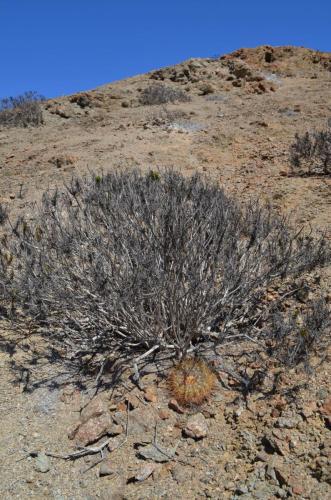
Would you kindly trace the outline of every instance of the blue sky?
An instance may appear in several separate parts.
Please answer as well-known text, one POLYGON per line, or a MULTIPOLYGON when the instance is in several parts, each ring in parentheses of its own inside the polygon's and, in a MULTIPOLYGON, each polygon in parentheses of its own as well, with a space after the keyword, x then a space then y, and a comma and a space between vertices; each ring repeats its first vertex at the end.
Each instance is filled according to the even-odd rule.
POLYGON ((206 57, 231 51, 241 47, 252 47, 263 44, 280 45, 298 45, 331 52, 331 0, 274 0, 270 2, 263 0, 202 0, 0 0, 0 46, 1 50, 0 97, 19 94, 27 90, 36 90, 48 97, 52 97, 92 88, 105 83, 182 61, 190 57, 206 57))

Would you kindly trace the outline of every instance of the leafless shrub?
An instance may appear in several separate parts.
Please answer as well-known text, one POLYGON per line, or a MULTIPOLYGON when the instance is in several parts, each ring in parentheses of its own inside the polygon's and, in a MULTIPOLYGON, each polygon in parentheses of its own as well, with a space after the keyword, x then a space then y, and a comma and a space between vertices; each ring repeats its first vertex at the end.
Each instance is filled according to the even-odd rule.
POLYGON ((172 124, 177 121, 189 118, 191 116, 184 111, 179 109, 170 109, 163 105, 162 108, 152 114, 150 118, 150 123, 155 126, 168 126, 172 124))
POLYGON ((170 103, 181 102, 186 102, 190 101, 190 96, 185 92, 180 89, 162 84, 154 84, 145 88, 142 92, 140 98, 140 103, 144 105, 157 105, 170 103))
POLYGON ((6 208, 0 203, 0 225, 4 224, 6 221, 8 216, 8 212, 6 208))
POLYGON ((329 256, 325 240, 290 231, 286 219, 272 217, 270 210, 253 203, 241 208, 215 185, 197 176, 186 178, 175 172, 141 174, 137 170, 73 180, 63 194, 57 191, 45 193, 36 222, 31 224, 20 218, 12 228, 12 235, 2 238, 0 246, 0 296, 14 322, 30 320, 41 327, 53 346, 59 346, 61 355, 70 356, 72 363, 94 359, 126 361, 142 353, 155 351, 172 353, 180 357, 208 341, 219 342, 236 333, 241 324, 254 315, 258 298, 270 283, 280 277, 299 274, 325 262, 329 256))
POLYGON ((294 173, 304 175, 314 175, 318 174, 329 175, 331 174, 331 129, 329 128, 325 130, 311 133, 307 132, 301 136, 296 134, 294 143, 290 146, 290 160, 293 172, 294 173))
POLYGON ((292 313, 287 313, 285 316, 281 311, 276 311, 272 314, 271 319, 270 337, 272 341, 271 353, 287 365, 292 366, 302 362, 308 364, 310 355, 315 351, 315 353, 323 351, 330 342, 331 338, 330 328, 331 324, 330 315, 330 310, 324 299, 319 298, 312 301, 304 314, 292 313))
POLYGON ((40 103, 45 98, 35 92, 30 91, 15 97, 8 97, 0 100, 0 126, 17 127, 38 126, 43 123, 42 109, 40 103))

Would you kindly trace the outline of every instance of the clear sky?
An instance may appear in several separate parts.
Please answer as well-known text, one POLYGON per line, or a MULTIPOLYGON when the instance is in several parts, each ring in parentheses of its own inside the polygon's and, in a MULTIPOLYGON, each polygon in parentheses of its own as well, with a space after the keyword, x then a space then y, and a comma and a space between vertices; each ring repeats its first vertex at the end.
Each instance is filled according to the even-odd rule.
POLYGON ((92 88, 102 84, 164 66, 176 63, 191 57, 205 57, 226 53, 241 47, 252 47, 263 44, 280 45, 297 45, 325 51, 331 51, 331 0, 215 0, 0 0, 0 52, 1 56, 0 87, 0 97, 19 94, 27 90, 35 90, 47 97, 52 97, 92 88))

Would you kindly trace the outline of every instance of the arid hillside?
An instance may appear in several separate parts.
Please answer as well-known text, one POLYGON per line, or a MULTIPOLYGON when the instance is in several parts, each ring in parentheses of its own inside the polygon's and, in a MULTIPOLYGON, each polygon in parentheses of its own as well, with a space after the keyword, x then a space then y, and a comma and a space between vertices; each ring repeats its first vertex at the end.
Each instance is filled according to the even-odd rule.
MULTIPOLYGON (((331 498, 331 410, 330 365, 327 351, 323 363, 313 358, 314 371, 306 373, 303 369, 271 367, 270 375, 259 388, 244 396, 239 381, 231 374, 235 366, 243 374, 252 377, 258 368, 250 354, 256 346, 249 345, 243 354, 232 347, 233 365, 218 373, 218 388, 211 400, 196 412, 188 412, 169 399, 166 381, 152 370, 143 377, 144 391, 137 388, 129 377, 119 390, 102 392, 81 412, 93 393, 94 385, 74 385, 49 359, 35 339, 27 338, 15 351, 10 348, 10 339, 0 350, 0 495, 2 499, 25 498, 58 500, 204 498, 242 500, 289 498, 317 500, 331 498), (104 456, 97 454, 73 460, 44 456, 43 451, 64 455, 73 449, 73 440, 79 433, 84 447, 107 434, 114 435, 104 456), (276 381, 282 389, 273 393, 276 381)), ((269 205, 278 213, 291 214, 294 226, 310 228, 331 240, 331 175, 295 175, 290 165, 290 147, 296 135, 327 129, 331 123, 331 54, 303 48, 262 46, 254 49, 241 49, 221 57, 193 59, 84 92, 45 101, 42 105, 44 124, 38 127, 16 128, 0 127, 0 204, 8 210, 12 220, 20 214, 33 221, 43 191, 61 187, 74 176, 134 168, 161 173, 168 168, 178 170, 187 177, 198 171, 215 181, 240 202, 255 198, 269 205)), ((320 291, 327 303, 331 303, 331 267, 307 276, 307 296, 290 297, 286 307, 304 307, 308 296, 320 291)), ((281 287, 268 290, 267 302, 289 291, 281 287)), ((0 328, 11 338, 8 322, 0 315, 0 328)))
POLYGON ((296 134, 325 127, 331 115, 330 54, 294 47, 261 47, 256 49, 242 49, 218 59, 193 59, 177 65, 77 94, 47 101, 44 107, 44 126, 32 129, 0 129, 0 201, 8 204, 15 210, 29 211, 32 203, 38 199, 41 192, 50 186, 61 185, 65 179, 84 172, 133 167, 158 170, 167 167, 175 168, 189 175, 194 171, 204 172, 240 196, 258 195, 282 210, 295 210, 299 221, 308 221, 330 230, 328 213, 330 200, 329 180, 324 178, 293 178, 287 176, 289 170, 288 149, 296 134), (192 100, 163 105, 142 105, 140 101, 144 88, 159 82, 183 92, 192 100))

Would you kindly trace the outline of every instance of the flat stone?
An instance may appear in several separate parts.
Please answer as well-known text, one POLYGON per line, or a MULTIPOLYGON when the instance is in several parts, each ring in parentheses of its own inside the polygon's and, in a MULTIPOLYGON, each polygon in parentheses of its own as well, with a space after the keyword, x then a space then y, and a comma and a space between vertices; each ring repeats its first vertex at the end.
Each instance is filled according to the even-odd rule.
POLYGON ((185 427, 183 430, 185 436, 190 437, 196 440, 202 439, 207 436, 208 428, 205 417, 200 413, 197 414, 190 417, 189 418, 185 427))
POLYGON ((154 386, 149 386, 145 388, 144 392, 144 396, 146 400, 146 401, 156 403, 157 401, 157 394, 156 387, 154 386))
POLYGON ((171 471, 173 479, 179 484, 183 484, 192 479, 192 471, 188 470, 188 468, 179 464, 177 464, 171 471))
POLYGON ((145 480, 153 474, 157 467, 157 465, 152 463, 150 463, 142 465, 133 478, 137 481, 141 482, 145 480))
MULTIPOLYGON (((138 437, 142 440, 149 437, 153 431, 155 424, 155 417, 151 410, 148 406, 142 406, 133 410, 129 414, 129 429, 131 434, 140 436, 138 437)), ((113 419, 117 424, 122 425, 125 429, 127 417, 126 412, 117 412, 113 415, 113 419)))
POLYGON ((161 463, 167 462, 173 458, 175 454, 177 447, 173 449, 169 449, 162 447, 157 448, 151 444, 146 446, 140 446, 138 450, 138 454, 144 458, 148 460, 153 460, 154 462, 161 463))
POLYGON ((82 410, 80 417, 80 421, 83 423, 87 422, 89 419, 93 418, 98 417, 109 411, 107 402, 106 402, 104 398, 100 397, 95 397, 97 398, 92 399, 90 403, 82 410))
POLYGON ((98 417, 91 418, 86 422, 80 424, 75 432, 70 434, 70 438, 75 440, 76 444, 80 445, 85 446, 92 443, 96 441, 109 432, 111 432, 113 425, 112 420, 110 414, 104 414, 98 417))
POLYGON ((275 427, 289 429, 293 429, 297 427, 302 421, 301 417, 298 415, 295 416, 286 418, 286 417, 279 417, 275 423, 275 427))
POLYGON ((111 459, 105 459, 101 464, 99 470, 99 476, 101 477, 115 474, 117 472, 115 471, 113 463, 111 459))

